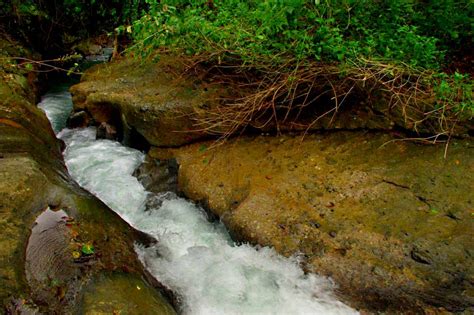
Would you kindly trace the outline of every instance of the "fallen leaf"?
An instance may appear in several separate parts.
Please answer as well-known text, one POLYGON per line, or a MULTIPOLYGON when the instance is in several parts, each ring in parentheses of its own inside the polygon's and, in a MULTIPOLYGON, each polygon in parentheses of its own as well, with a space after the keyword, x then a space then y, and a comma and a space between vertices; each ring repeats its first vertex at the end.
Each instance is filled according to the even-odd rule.
POLYGON ((86 255, 90 255, 94 254, 94 246, 93 248, 92 244, 88 243, 87 244, 83 244, 82 248, 81 249, 82 253, 86 255))

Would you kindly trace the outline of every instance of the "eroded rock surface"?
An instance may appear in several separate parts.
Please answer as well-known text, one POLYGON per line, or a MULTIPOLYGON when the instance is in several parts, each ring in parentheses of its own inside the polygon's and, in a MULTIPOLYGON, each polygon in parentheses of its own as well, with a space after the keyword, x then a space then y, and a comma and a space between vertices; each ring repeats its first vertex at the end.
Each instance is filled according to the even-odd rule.
POLYGON ((129 137, 135 131, 145 138, 147 142, 155 146, 179 146, 208 136, 204 131, 196 131, 194 118, 210 106, 215 106, 217 96, 225 95, 223 89, 211 88, 178 75, 182 68, 175 60, 169 60, 164 57, 160 63, 145 63, 135 60, 127 59, 119 62, 93 67, 83 76, 81 83, 73 86, 71 90, 76 111, 86 110, 90 114, 97 124, 106 123, 117 128, 118 132, 123 134, 120 139, 129 137))
POLYGON ((271 246, 284 255, 303 254, 309 270, 332 277, 353 305, 372 310, 417 313, 424 311, 473 311, 474 301, 474 231, 473 211, 474 201, 474 144, 470 139, 450 142, 447 159, 443 158, 445 147, 441 145, 418 145, 411 142, 394 141, 390 135, 358 132, 338 132, 307 136, 303 140, 299 137, 242 137, 210 149, 212 142, 191 145, 178 149, 151 149, 150 156, 159 159, 176 158, 179 164, 179 188, 190 198, 206 205, 221 218, 237 239, 271 246))
MULTIPOLYGON (((233 95, 224 85, 195 76, 183 75, 183 67, 173 56, 162 56, 162 61, 153 64, 128 59, 94 68, 87 72, 81 83, 72 87, 76 111, 85 111, 99 124, 104 122, 115 127, 126 143, 135 144, 137 134, 154 147, 146 163, 136 174, 147 187, 161 191, 174 184, 166 164, 176 158, 179 164, 178 186, 186 196, 204 205, 223 220, 237 239, 274 247, 283 255, 304 254, 307 269, 332 277, 339 284, 344 296, 350 296, 352 305, 376 311, 435 312, 473 310, 473 201, 473 147, 467 134, 472 128, 470 121, 465 123, 452 133, 467 136, 466 140, 451 140, 447 160, 443 159, 445 146, 419 145, 404 141, 394 141, 387 133, 339 132, 308 136, 302 142, 300 137, 242 137, 211 149, 213 142, 203 142, 176 149, 166 149, 205 140, 208 136, 197 124, 228 95, 233 95)), ((342 110, 337 116, 328 115, 311 124, 311 130, 332 129, 355 130, 364 129, 381 130, 402 129, 429 133, 432 128, 407 122, 403 115, 381 103, 371 107, 363 102, 342 110)), ((306 127, 282 123, 280 131, 305 131, 306 127)), ((321 114, 317 110, 302 115, 308 124, 321 114)), ((271 132, 276 128, 270 123, 258 131, 271 132)), ((249 124, 256 128, 262 124, 255 120, 249 124)))
MULTIPOLYGON (((94 286, 106 274, 112 273, 130 278, 129 285, 149 287, 145 280, 148 276, 134 253, 134 241, 145 244, 155 241, 146 235, 135 230, 95 197, 82 189, 70 178, 62 159, 61 142, 57 140, 45 115, 34 103, 34 94, 26 78, 19 74, 0 71, 0 312, 28 314, 42 313, 53 314, 67 314, 80 313, 82 308, 87 309, 93 308, 83 294, 85 285, 94 286)), ((171 307, 164 304, 161 309, 155 302, 143 306, 130 314, 159 313, 167 314, 171 307)), ((121 291, 113 297, 121 303, 129 305, 121 291)), ((98 290, 96 300, 105 299, 98 290)), ((154 296, 148 292, 145 296, 154 296)))

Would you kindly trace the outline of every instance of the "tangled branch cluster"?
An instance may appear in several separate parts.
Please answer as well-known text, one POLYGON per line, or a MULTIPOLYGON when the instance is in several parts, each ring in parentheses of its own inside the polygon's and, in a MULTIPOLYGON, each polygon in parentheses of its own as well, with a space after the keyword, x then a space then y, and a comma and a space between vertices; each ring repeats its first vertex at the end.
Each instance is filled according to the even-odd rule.
POLYGON ((231 87, 232 95, 220 100, 220 105, 206 110, 204 114, 196 117, 196 129, 225 138, 242 132, 249 127, 265 130, 272 129, 279 133, 283 126, 291 126, 299 130, 309 130, 319 121, 324 118, 328 119, 331 126, 338 114, 346 107, 356 105, 362 98, 370 107, 372 101, 383 104, 382 112, 387 116, 394 112, 404 120, 404 129, 419 132, 420 126, 434 134, 449 136, 460 118, 459 113, 454 108, 456 104, 445 103, 437 106, 431 80, 433 73, 427 70, 417 70, 404 65, 361 59, 343 65, 325 64, 314 62, 299 63, 294 60, 287 60, 276 67, 271 64, 263 63, 257 68, 219 61, 213 63, 214 55, 196 57, 188 64, 188 70, 204 71, 211 82, 231 87), (308 112, 317 114, 310 118, 306 116, 308 112), (205 63, 201 70, 195 70, 205 63))

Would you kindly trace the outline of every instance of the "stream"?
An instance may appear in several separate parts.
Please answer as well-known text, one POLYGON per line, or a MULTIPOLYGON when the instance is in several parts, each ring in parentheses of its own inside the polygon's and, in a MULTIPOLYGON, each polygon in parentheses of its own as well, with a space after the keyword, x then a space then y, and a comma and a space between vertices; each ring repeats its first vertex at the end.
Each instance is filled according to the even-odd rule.
POLYGON ((298 258, 285 258, 270 248, 234 243, 221 222, 209 222, 204 210, 188 200, 178 197, 172 193, 153 194, 146 191, 132 173, 144 161, 145 155, 141 152, 124 146, 118 142, 107 140, 96 140, 96 129, 92 127, 77 129, 65 129, 67 118, 72 109, 71 97, 65 85, 43 96, 39 107, 45 111, 57 136, 66 143, 64 158, 71 176, 83 187, 98 197, 132 226, 157 238, 160 243, 150 247, 136 246, 136 252, 145 266, 159 281, 174 291, 180 300, 182 313, 189 314, 357 314, 357 312, 339 301, 334 293, 335 286, 330 279, 313 274, 305 274, 299 265, 298 258))

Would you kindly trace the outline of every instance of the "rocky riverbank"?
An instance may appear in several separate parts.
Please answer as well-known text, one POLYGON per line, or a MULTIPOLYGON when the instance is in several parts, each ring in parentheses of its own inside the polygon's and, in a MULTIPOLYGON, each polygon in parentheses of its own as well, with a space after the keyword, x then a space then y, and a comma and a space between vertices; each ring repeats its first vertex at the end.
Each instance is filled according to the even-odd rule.
POLYGON ((82 189, 69 177, 61 155, 62 142, 57 140, 45 115, 35 104, 34 73, 16 72, 8 68, 9 56, 23 55, 25 50, 11 40, 2 40, 0 44, 4 65, 0 73, 0 242, 0 309, 8 314, 27 314, 52 313, 57 314, 119 312, 123 309, 131 309, 130 314, 160 313, 173 314, 173 309, 153 287, 158 285, 144 270, 134 251, 134 241, 146 244, 155 240, 135 230, 95 197, 82 189), (83 292, 94 292, 93 297, 83 292))
POLYGON ((344 295, 349 296, 354 305, 375 311, 418 312, 429 309, 459 311, 473 306, 472 276, 474 268, 472 259, 473 239, 472 201, 474 160, 473 143, 469 141, 453 141, 448 158, 443 160, 444 146, 422 146, 407 142, 392 142, 389 135, 358 132, 336 132, 308 136, 303 140, 299 137, 242 137, 213 148, 212 142, 200 143, 177 149, 152 149, 148 155, 159 160, 176 159, 179 165, 178 183, 180 190, 188 197, 202 204, 223 221, 237 240, 271 246, 284 255, 302 255, 307 270, 333 277, 344 295))
POLYGON ((89 70, 78 85, 72 87, 75 109, 94 123, 110 125, 119 131, 119 137, 138 147, 151 147, 147 164, 138 174, 152 188, 175 187, 173 176, 178 161, 178 188, 183 194, 205 206, 212 214, 223 221, 237 240, 271 246, 284 255, 301 255, 307 270, 332 277, 339 286, 341 294, 354 306, 377 312, 436 313, 471 311, 474 305, 473 273, 473 183, 474 159, 472 138, 451 139, 446 160, 444 145, 422 145, 409 141, 397 140, 387 131, 400 124, 395 118, 378 114, 374 116, 345 111, 334 123, 334 128, 347 131, 317 131, 329 127, 323 122, 312 127, 315 133, 302 138, 300 134, 280 136, 242 136, 217 146, 211 141, 204 141, 210 136, 196 128, 196 121, 206 116, 206 109, 216 107, 216 100, 230 93, 224 85, 208 84, 197 77, 180 75, 183 66, 167 57, 155 64, 145 64, 129 59, 89 70), (153 169, 156 165, 161 170, 156 173, 153 169), (171 176, 161 176, 163 170, 171 176))

